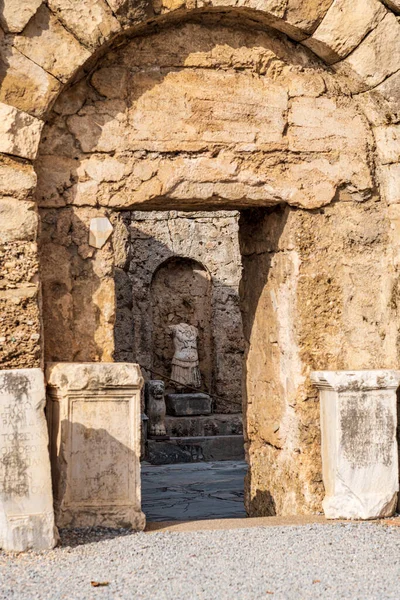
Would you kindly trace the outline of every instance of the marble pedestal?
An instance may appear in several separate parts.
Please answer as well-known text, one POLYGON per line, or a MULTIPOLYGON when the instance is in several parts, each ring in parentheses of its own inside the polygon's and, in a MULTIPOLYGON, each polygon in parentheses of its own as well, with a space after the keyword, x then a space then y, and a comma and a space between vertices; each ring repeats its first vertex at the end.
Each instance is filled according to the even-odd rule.
POLYGON ((43 371, 38 368, 0 371, 0 548, 7 551, 48 550, 55 546, 58 536, 54 523, 53 503, 48 445, 48 436, 44 411, 45 403, 45 388, 43 371))
POLYGON ((136 530, 142 530, 146 524, 141 508, 140 468, 140 393, 143 383, 139 365, 127 363, 54 363, 47 366, 48 398, 47 411, 50 436, 50 442, 56 521, 59 527, 78 527, 93 526, 116 527, 131 527, 136 530))
POLYGON ((328 519, 371 519, 391 516, 395 511, 399 486, 398 455, 396 435, 397 419, 397 402, 396 393, 400 380, 400 371, 378 370, 374 371, 321 371, 312 373, 311 378, 320 391, 321 427, 321 441, 323 476, 326 494, 323 504, 325 514, 328 519))

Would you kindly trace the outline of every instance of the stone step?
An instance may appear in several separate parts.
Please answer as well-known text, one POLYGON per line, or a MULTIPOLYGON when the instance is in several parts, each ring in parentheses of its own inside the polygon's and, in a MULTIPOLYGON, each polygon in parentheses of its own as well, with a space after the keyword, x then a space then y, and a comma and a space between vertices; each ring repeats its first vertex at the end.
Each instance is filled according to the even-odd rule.
POLYGON ((190 437, 197 436, 197 437, 225 435, 243 435, 242 414, 213 414, 208 416, 185 416, 181 417, 171 416, 166 416, 165 421, 167 435, 175 437, 190 437))
POLYGON ((165 441, 148 440, 147 445, 147 453, 146 460, 152 464, 157 465, 181 463, 233 460, 244 460, 244 440, 242 435, 227 435, 225 436, 178 437, 165 441))
POLYGON ((185 416, 206 415, 211 414, 212 404, 212 399, 208 394, 200 393, 179 393, 175 394, 166 394, 166 410, 168 415, 175 416, 185 416))

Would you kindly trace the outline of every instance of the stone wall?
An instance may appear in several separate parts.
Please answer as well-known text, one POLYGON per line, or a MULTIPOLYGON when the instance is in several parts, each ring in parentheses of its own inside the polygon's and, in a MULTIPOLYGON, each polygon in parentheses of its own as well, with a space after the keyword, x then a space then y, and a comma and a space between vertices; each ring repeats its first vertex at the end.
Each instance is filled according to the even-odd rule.
POLYGON ((115 355, 120 318, 129 319, 128 312, 117 314, 120 304, 119 294, 126 294, 123 282, 129 232, 123 217, 116 210, 163 208, 198 209, 238 208, 285 203, 310 209, 330 204, 341 189, 352 202, 368 199, 374 186, 371 167, 373 139, 366 119, 346 90, 308 50, 296 47, 280 34, 222 27, 215 19, 202 24, 189 23, 132 40, 105 55, 95 66, 93 71, 60 96, 43 131, 36 167, 38 175, 37 198, 42 222, 41 259, 46 360, 89 361, 108 360, 115 355), (107 215, 116 227, 112 239, 98 251, 88 245, 88 227, 92 216, 107 215))
MULTIPOLYGON (((342 247, 322 251, 325 237, 312 233, 313 257, 299 243, 304 231, 299 228, 286 250, 299 258, 282 282, 290 292, 296 283, 295 313, 311 308, 296 324, 306 335, 308 353, 298 362, 294 351, 294 386, 308 386, 306 359, 319 369, 335 363, 335 351, 326 349, 325 333, 342 339, 347 369, 359 363, 369 368, 397 366, 399 239, 400 169, 399 2, 372 0, 295 0, 252 2, 190 0, 133 4, 124 0, 83 0, 78 9, 66 0, 16 2, 5 0, 0 11, 1 34, 0 147, 1 159, 0 236, 1 273, 1 368, 37 366, 43 357, 43 338, 48 356, 58 360, 111 360, 115 351, 117 313, 126 256, 127 226, 115 210, 223 208, 233 210, 262 206, 286 205, 287 225, 280 218, 279 232, 290 225, 289 215, 304 215, 304 223, 320 218, 324 232, 336 222, 335 236, 348 236, 342 247), (323 308, 326 289, 323 276, 320 293, 311 282, 319 279, 303 278, 305 269, 326 254, 330 272, 344 273, 340 288, 329 288, 336 304, 351 315, 332 324, 332 310, 323 308), (373 236, 349 232, 354 222, 346 215, 369 206, 385 225, 386 250, 381 252, 373 236), (101 250, 87 246, 90 217, 107 214, 118 232, 101 250), (385 283, 361 309, 349 299, 366 284, 358 275, 371 264, 374 271, 366 286, 381 278, 385 283), (33 167, 41 139, 40 156, 36 164, 40 184, 35 199, 41 206, 41 270, 39 276, 33 167), (365 239, 363 269, 350 265, 347 252, 356 247, 360 238, 365 239), (361 323, 366 339, 365 347, 349 324, 354 306, 354 323, 361 323), (43 305, 39 294, 43 282, 43 305), (44 321, 44 339, 39 316, 44 321)), ((311 417, 310 439, 293 448, 310 447, 310 452, 291 459, 255 424, 251 405, 255 396, 249 387, 249 454, 252 467, 249 499, 253 512, 271 511, 267 498, 275 497, 276 510, 283 511, 281 482, 262 469, 262 453, 282 456, 276 464, 294 511, 316 510, 319 491, 316 416, 311 417)), ((255 275, 266 271, 267 254, 263 219, 254 221, 243 238, 254 250, 242 250, 255 271, 249 278, 256 290, 243 289, 248 323, 263 324, 263 313, 274 315, 277 311, 262 302, 274 285, 273 269, 266 280, 255 275)), ((248 384, 265 386, 265 362, 272 346, 260 330, 254 338, 254 352, 248 352, 248 384)), ((291 392, 278 386, 274 405, 287 406, 291 392)), ((259 422, 265 420, 265 398, 259 398, 259 422)), ((292 431, 298 431, 303 412, 294 413, 292 431)), ((275 251, 276 261, 284 259, 285 252, 275 251)), ((290 338, 296 328, 282 328, 290 338)))
POLYGON ((242 214, 240 234, 244 270, 242 284, 244 329, 246 344, 246 397, 247 448, 251 468, 247 488, 247 506, 251 514, 296 514, 309 511, 318 511, 323 494, 320 459, 320 436, 318 395, 309 378, 310 371, 318 367, 327 370, 394 368, 399 362, 398 311, 398 276, 391 265, 390 224, 377 197, 361 203, 347 201, 340 195, 336 203, 324 208, 312 211, 287 207, 280 207, 265 211, 246 211, 242 214))
POLYGON ((170 375, 173 344, 166 327, 184 321, 196 326, 199 330, 199 349, 200 365, 204 387, 215 395, 214 408, 217 412, 240 412, 242 408, 241 395, 241 377, 243 350, 243 337, 238 295, 238 290, 241 274, 241 264, 238 240, 238 214, 228 212, 136 212, 131 213, 129 257, 126 264, 128 278, 124 278, 125 284, 131 287, 130 297, 127 290, 125 296, 128 302, 124 308, 120 304, 120 311, 128 316, 124 320, 125 325, 118 328, 121 347, 116 346, 115 356, 119 360, 128 354, 142 365, 151 367, 163 375, 170 375), (132 348, 128 348, 129 330, 133 328, 132 348))

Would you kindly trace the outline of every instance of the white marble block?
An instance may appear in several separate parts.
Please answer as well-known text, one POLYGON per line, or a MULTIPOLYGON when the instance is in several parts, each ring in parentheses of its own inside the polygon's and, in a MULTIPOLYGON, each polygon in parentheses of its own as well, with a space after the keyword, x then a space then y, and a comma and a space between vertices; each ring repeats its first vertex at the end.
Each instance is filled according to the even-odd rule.
POLYGON ((141 508, 140 466, 140 393, 143 383, 139 365, 127 363, 54 363, 47 366, 48 398, 47 412, 49 425, 56 521, 59 527, 83 527, 87 526, 130 527, 136 530, 142 530, 146 524, 141 508))
POLYGON ((57 544, 58 536, 54 523, 53 503, 47 429, 44 411, 45 403, 45 388, 43 372, 38 367, 32 369, 0 370, 0 547, 6 551, 49 550, 57 544))
POLYGON ((321 441, 323 476, 326 495, 322 505, 327 519, 370 519, 391 516, 395 511, 399 486, 398 455, 396 435, 397 421, 397 401, 396 394, 400 379, 400 371, 380 370, 369 371, 322 371, 312 373, 311 378, 320 391, 321 427, 321 441))

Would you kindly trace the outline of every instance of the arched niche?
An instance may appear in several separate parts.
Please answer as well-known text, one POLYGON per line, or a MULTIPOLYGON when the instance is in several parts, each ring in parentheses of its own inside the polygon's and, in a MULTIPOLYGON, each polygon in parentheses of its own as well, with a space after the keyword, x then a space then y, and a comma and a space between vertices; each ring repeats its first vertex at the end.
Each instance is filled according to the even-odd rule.
MULTIPOLYGON (((199 333, 198 342, 198 348, 201 374, 202 378, 202 388, 211 391, 212 385, 212 356, 211 309, 212 283, 210 275, 206 268, 198 261, 183 257, 171 257, 162 263, 154 273, 151 284, 152 346, 152 364, 155 374, 170 376, 173 353, 173 344, 168 327, 183 322, 197 327, 199 333)), ((173 388, 173 385, 167 383, 167 387, 173 388)))

